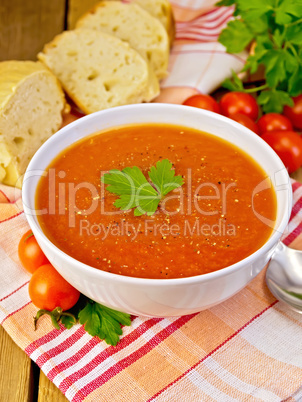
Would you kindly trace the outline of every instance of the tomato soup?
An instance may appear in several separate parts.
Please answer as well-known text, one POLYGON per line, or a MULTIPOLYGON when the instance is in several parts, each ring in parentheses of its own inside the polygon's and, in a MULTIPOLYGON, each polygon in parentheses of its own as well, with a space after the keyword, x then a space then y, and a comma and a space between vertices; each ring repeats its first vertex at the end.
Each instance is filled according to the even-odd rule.
POLYGON ((70 256, 97 269, 117 274, 135 277, 160 279, 188 277, 212 272, 233 264, 252 254, 264 244, 272 232, 276 215, 276 199, 274 191, 260 166, 250 157, 234 145, 215 136, 189 128, 170 125, 144 124, 119 127, 91 135, 64 150, 48 167, 37 188, 36 201, 39 222, 44 232, 55 245, 70 256), (133 209, 122 211, 113 205, 118 197, 107 190, 107 186, 101 182, 101 176, 110 170, 138 166, 147 179, 149 169, 162 159, 167 159, 171 162, 176 175, 182 176, 184 184, 164 197, 153 215, 134 216, 133 209))

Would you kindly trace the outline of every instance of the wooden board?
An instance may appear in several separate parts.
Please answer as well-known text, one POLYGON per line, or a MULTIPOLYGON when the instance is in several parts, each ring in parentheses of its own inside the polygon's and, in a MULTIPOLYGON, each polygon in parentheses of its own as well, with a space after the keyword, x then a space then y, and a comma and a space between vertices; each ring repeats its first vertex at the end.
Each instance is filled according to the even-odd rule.
POLYGON ((40 372, 39 388, 38 397, 38 402, 64 402, 68 401, 67 399, 62 393, 46 376, 41 370, 40 372))
POLYGON ((28 402, 32 401, 34 390, 34 383, 32 363, 30 359, 13 341, 3 328, 0 325, 0 401, 15 402, 28 402))
POLYGON ((44 44, 53 39, 54 36, 64 30, 65 18, 65 0, 32 0, 28 1, 20 0, 0 0, 0 61, 11 59, 23 60, 27 59, 36 60, 37 53, 42 49, 44 44))
POLYGON ((0 401, 15 402, 30 402, 36 400, 39 402, 67 402, 67 398, 62 393, 31 360, 14 342, 0 325, 0 401))

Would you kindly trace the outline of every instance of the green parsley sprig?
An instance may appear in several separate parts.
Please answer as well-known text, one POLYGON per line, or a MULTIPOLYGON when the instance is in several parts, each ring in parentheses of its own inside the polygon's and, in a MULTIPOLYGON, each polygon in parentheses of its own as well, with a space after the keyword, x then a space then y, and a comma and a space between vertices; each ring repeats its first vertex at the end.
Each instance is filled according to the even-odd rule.
POLYGON ((122 326, 131 326, 131 319, 129 314, 124 313, 111 309, 91 300, 82 294, 75 307, 67 311, 63 311, 60 307, 55 308, 53 311, 39 310, 34 318, 34 324, 36 329, 37 322, 40 317, 45 314, 49 315, 53 325, 56 329, 60 329, 60 322, 65 328, 69 329, 78 322, 83 325, 85 330, 92 336, 96 336, 103 340, 108 344, 114 346, 118 343, 122 334, 122 326))
POLYGON ((146 178, 142 172, 138 167, 127 167, 122 170, 111 170, 100 178, 103 183, 108 184, 107 191, 120 196, 113 205, 122 210, 128 210, 134 208, 134 216, 140 216, 146 213, 149 217, 154 214, 157 209, 159 204, 163 197, 173 190, 179 187, 183 184, 183 180, 181 176, 175 176, 175 172, 172 168, 172 164, 169 160, 166 159, 156 162, 156 166, 152 166, 148 173, 151 183, 146 178))
POLYGON ((89 299, 84 309, 79 312, 79 322, 84 325, 85 330, 92 336, 96 336, 104 340, 108 344, 115 346, 119 341, 122 334, 122 330, 121 325, 130 326, 131 322, 130 315, 109 308, 102 305, 89 299))
POLYGON ((254 54, 250 54, 242 71, 256 72, 259 67, 264 67, 265 84, 259 87, 245 90, 242 83, 233 71, 233 78, 225 81, 223 86, 233 91, 254 92, 261 92, 257 100, 265 113, 274 112, 278 113, 282 112, 284 105, 293 105, 292 97, 302 94, 302 0, 222 0, 217 3, 218 6, 228 6, 235 5, 234 20, 230 21, 219 37, 219 41, 224 45, 229 53, 238 53, 245 49, 250 43, 255 42, 254 54))

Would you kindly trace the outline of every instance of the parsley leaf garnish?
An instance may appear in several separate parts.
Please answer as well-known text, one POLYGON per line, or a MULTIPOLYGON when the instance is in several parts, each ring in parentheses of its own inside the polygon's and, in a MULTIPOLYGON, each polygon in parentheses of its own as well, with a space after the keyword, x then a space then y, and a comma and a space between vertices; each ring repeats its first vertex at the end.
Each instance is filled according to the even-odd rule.
POLYGON ((122 210, 126 210, 135 208, 134 213, 135 216, 139 216, 148 211, 148 214, 152 215, 157 209, 160 199, 159 194, 151 185, 138 167, 127 167, 121 171, 117 170, 111 170, 101 178, 103 183, 108 184, 107 189, 110 192, 118 195, 121 197, 115 201, 114 205, 122 210))
POLYGON ((235 19, 229 22, 227 26, 220 34, 219 40, 226 48, 229 53, 238 53, 245 49, 250 43, 255 42, 254 54, 250 54, 242 71, 256 72, 259 67, 264 69, 265 84, 255 88, 245 89, 234 76, 222 85, 228 89, 246 92, 261 92, 257 102, 262 106, 264 113, 273 112, 280 113, 285 105, 293 105, 292 97, 302 93, 301 77, 302 71, 302 20, 301 16, 302 4, 301 0, 222 0, 217 3, 218 6, 235 6, 234 15, 235 19))
POLYGON ((84 325, 85 330, 92 336, 96 336, 104 340, 108 344, 115 346, 119 341, 119 336, 122 335, 122 330, 121 325, 131 326, 131 322, 130 315, 128 314, 116 311, 102 305, 89 299, 86 305, 79 313, 79 322, 84 325))
POLYGON ((183 184, 183 180, 181 176, 175 176, 175 172, 172 168, 172 164, 169 160, 165 159, 156 163, 156 167, 152 166, 148 174, 150 178, 155 186, 157 190, 162 196, 166 195, 173 190, 179 187, 183 184))
POLYGON ((148 174, 151 181, 150 184, 138 167, 128 167, 121 170, 111 170, 100 178, 103 183, 108 184, 107 191, 120 196, 113 205, 122 210, 128 210, 134 208, 134 216, 140 216, 146 213, 149 217, 154 214, 157 209, 159 204, 163 197, 173 190, 179 187, 183 184, 183 180, 181 176, 175 176, 175 172, 172 168, 172 164, 169 160, 166 159, 156 162, 156 166, 152 166, 148 174))

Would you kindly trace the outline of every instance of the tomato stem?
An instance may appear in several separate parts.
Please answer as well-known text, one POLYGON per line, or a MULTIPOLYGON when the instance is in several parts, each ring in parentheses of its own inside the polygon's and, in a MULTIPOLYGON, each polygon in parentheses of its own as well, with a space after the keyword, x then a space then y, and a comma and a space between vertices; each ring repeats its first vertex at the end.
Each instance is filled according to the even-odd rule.
POLYGON ((75 324, 77 321, 76 317, 72 314, 68 312, 64 312, 61 307, 57 307, 51 311, 43 309, 38 310, 37 314, 34 318, 34 327, 36 331, 37 322, 42 315, 46 314, 50 316, 51 320, 52 323, 55 328, 59 330, 60 328, 59 324, 61 320, 62 316, 67 316, 72 318, 75 324))
POLYGON ((24 244, 30 237, 34 236, 32 232, 31 231, 31 235, 30 233, 24 240, 24 244))

